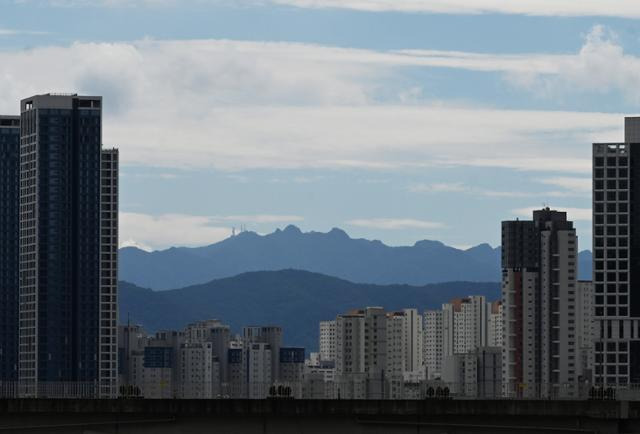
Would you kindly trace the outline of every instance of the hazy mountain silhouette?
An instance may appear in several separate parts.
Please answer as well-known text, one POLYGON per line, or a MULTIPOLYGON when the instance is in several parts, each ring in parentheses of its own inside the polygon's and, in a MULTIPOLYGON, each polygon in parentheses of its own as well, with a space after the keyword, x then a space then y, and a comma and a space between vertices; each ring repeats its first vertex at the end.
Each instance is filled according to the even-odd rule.
POLYGON ((129 322, 143 325, 150 332, 162 329, 180 329, 190 322, 204 319, 217 318, 230 325, 234 332, 241 332, 241 327, 248 325, 281 325, 284 329, 286 345, 301 345, 312 350, 316 350, 319 321, 330 319, 351 309, 369 306, 381 306, 389 310, 413 307, 421 312, 427 308, 439 308, 441 304, 453 298, 471 295, 485 295, 490 300, 500 299, 500 283, 456 282, 434 284, 423 286, 358 284, 316 273, 294 270, 244 273, 240 275, 186 288, 158 292, 141 288, 126 282, 121 282, 119 294, 120 320, 124 323, 129 322))
MULTIPOLYGON (((288 226, 283 230, 277 230, 270 234, 262 236, 252 232, 244 232, 217 243, 205 247, 189 248, 182 247, 152 252, 148 252, 132 247, 120 249, 120 278, 140 286, 161 290, 188 286, 252 271, 294 269, 311 271, 356 282, 380 284, 401 284, 422 285, 430 283, 457 281, 500 281, 500 249, 484 244, 465 250, 456 249, 437 241, 419 241, 412 246, 392 247, 377 241, 350 238, 343 230, 334 229, 327 233, 313 232, 304 233, 294 226, 288 226)), ((591 273, 590 252, 587 260, 580 256, 580 276, 590 280, 591 273)))

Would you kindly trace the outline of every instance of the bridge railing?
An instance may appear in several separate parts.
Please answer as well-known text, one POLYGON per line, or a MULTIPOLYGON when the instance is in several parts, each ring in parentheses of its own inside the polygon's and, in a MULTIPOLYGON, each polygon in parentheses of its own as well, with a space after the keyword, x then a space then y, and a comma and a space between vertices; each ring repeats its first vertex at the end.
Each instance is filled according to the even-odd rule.
POLYGON ((86 399, 117 398, 117 385, 113 384, 100 384, 97 382, 42 382, 24 381, 4 382, 0 381, 0 398, 6 399, 11 398, 72 399, 86 399))
POLYGON ((149 381, 139 384, 103 385, 93 382, 0 382, 0 399, 17 398, 95 399, 104 398, 149 399, 345 399, 398 400, 452 399, 509 400, 625 400, 640 401, 640 384, 615 384, 595 385, 588 383, 542 384, 484 382, 474 383, 453 383, 434 380, 411 381, 389 378, 367 378, 363 376, 354 376, 351 380, 335 381, 263 382, 176 382, 166 378, 161 381, 149 381))
POLYGON ((348 381, 312 381, 267 383, 263 382, 228 382, 203 385, 203 383, 172 383, 120 386, 120 396, 128 398, 163 399, 171 398, 180 399, 334 399, 409 400, 442 399, 517 400, 608 400, 615 399, 640 401, 640 384, 615 384, 595 385, 587 383, 541 384, 487 382, 469 383, 454 383, 435 380, 412 381, 390 378, 368 378, 363 375, 356 375, 348 381))

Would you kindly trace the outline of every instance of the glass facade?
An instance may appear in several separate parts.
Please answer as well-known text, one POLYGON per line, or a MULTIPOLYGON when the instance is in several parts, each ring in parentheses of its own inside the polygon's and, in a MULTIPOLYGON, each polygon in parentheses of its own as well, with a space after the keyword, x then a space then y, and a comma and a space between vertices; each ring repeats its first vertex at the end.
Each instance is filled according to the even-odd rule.
POLYGON ((10 381, 17 380, 18 332, 18 296, 19 290, 18 270, 19 206, 19 150, 20 140, 19 117, 0 116, 0 260, 0 381, 10 381))
MULTIPOLYGON (((620 143, 597 143, 593 145, 593 261, 594 315, 597 323, 594 362, 594 380, 601 384, 621 384, 640 383, 640 295, 636 287, 640 271, 640 233, 632 229, 640 224, 640 214, 636 208, 640 172, 635 168, 640 162, 640 146, 631 142, 620 143)), ((640 124, 640 118, 625 118, 627 138, 640 124)))
MULTIPOLYGON (((22 101, 21 133, 20 302, 20 380, 42 382, 64 381, 93 382, 103 378, 101 367, 115 380, 117 370, 115 289, 109 290, 109 301, 103 305, 103 273, 110 288, 117 287, 117 271, 113 261, 107 261, 109 268, 103 271, 101 259, 102 246, 106 245, 110 255, 114 243, 117 247, 117 217, 109 216, 109 235, 102 237, 103 201, 117 212, 117 174, 110 169, 105 182, 102 175, 103 152, 101 144, 101 98, 70 95, 40 95, 22 101), (102 200, 103 184, 111 186, 116 179, 114 187, 102 200), (101 345, 104 341, 108 349, 106 357, 101 345), (102 331, 103 319, 107 325, 108 333, 102 331), (110 220, 116 221, 115 230, 110 220)), ((117 154, 110 150, 109 163, 113 154, 117 171, 117 154)))

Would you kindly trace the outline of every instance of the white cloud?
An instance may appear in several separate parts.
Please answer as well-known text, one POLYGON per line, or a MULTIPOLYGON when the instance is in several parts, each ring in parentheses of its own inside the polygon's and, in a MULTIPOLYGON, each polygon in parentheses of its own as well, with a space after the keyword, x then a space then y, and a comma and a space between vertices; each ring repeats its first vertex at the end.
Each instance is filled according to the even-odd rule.
MULTIPOLYGON (((102 94, 105 98, 104 143, 119 145, 123 163, 171 167, 213 167, 223 169, 274 168, 351 168, 390 169, 436 165, 463 165, 583 173, 590 171, 590 142, 620 139, 622 132, 622 114, 499 110, 425 103, 402 105, 403 97, 380 104, 377 91, 395 82, 402 66, 439 66, 442 61, 453 62, 461 68, 472 68, 477 55, 445 52, 433 56, 412 52, 381 52, 290 43, 269 43, 211 40, 185 41, 144 41, 132 43, 74 44, 68 47, 51 47, 0 53, 0 112, 16 113, 19 98, 49 91, 76 90, 81 93, 102 94)), ((554 56, 540 57, 527 72, 527 57, 512 59, 504 55, 502 70, 522 77, 563 76, 554 56)), ((611 70, 612 85, 633 84, 638 77, 629 73, 637 60, 633 57, 622 80, 611 70)), ((588 60, 608 70, 611 57, 596 55, 588 60)), ((501 59, 501 55, 480 61, 488 65, 501 59)), ((640 93, 640 85, 630 87, 640 93)))
POLYGON ((212 220, 220 222, 223 221, 231 222, 254 223, 292 223, 304 221, 303 217, 295 215, 281 215, 259 214, 257 215, 243 215, 221 216, 210 217, 212 220))
POLYGON ((640 8, 635 0, 618 0, 607 2, 599 0, 484 0, 480 1, 476 0, 18 0, 23 3, 28 2, 64 7, 90 6, 95 7, 153 7, 180 6, 186 3, 197 4, 207 4, 264 5, 273 4, 315 9, 328 8, 348 9, 375 12, 441 13, 450 14, 482 14, 489 13, 549 16, 609 16, 627 18, 640 18, 640 8))
POLYGON ((375 218, 371 219, 356 219, 347 221, 346 224, 354 226, 369 228, 392 230, 401 229, 437 229, 445 227, 443 223, 407 218, 375 218))
POLYGON ((212 221, 209 217, 178 214, 169 214, 158 216, 138 213, 120 212, 120 238, 123 245, 135 245, 142 246, 147 250, 159 249, 174 246, 201 246, 220 241, 230 236, 232 231, 231 227, 214 226, 212 221))
POLYGON ((201 246, 211 244, 227 238, 232 234, 232 225, 239 223, 288 223, 302 221, 302 217, 297 216, 261 215, 205 216, 178 214, 165 214, 156 216, 142 213, 120 212, 120 231, 121 247, 130 246, 136 246, 148 250, 155 250, 175 246, 201 246))
POLYGON ((48 32, 36 31, 20 30, 16 29, 2 28, 0 26, 0 37, 3 36, 7 36, 30 35, 44 35, 48 34, 48 32))
POLYGON ((475 0, 271 0, 275 3, 290 5, 303 8, 336 8, 378 12, 396 11, 401 12, 416 12, 462 14, 477 14, 490 13, 553 16, 611 16, 627 18, 640 18, 640 7, 636 0, 618 0, 606 2, 599 0, 486 0, 479 1, 475 0))
POLYGON ((475 246, 474 245, 466 244, 454 244, 449 246, 459 250, 468 250, 475 246))
MULTIPOLYGON (((551 206, 550 204, 550 208, 554 210, 567 212, 567 216, 568 220, 575 221, 592 221, 592 208, 577 208, 557 206, 551 206)), ((541 209, 541 205, 536 207, 529 207, 516 209, 512 210, 513 215, 521 217, 532 218, 532 211, 541 209)))
POLYGON ((543 192, 533 191, 507 190, 495 190, 482 188, 458 182, 452 183, 414 184, 408 187, 409 191, 417 193, 461 193, 479 196, 498 198, 550 197, 561 197, 584 196, 584 191, 575 191, 575 188, 570 188, 573 181, 578 180, 583 178, 550 178, 541 182, 562 187, 568 189, 559 191, 547 191, 543 192))
POLYGON ((413 192, 424 193, 433 193, 468 192, 470 191, 470 187, 460 182, 456 182, 452 183, 448 183, 416 184, 410 186, 409 190, 413 192))
POLYGON ((585 177, 553 177, 538 181, 544 184, 558 186, 582 195, 590 195, 592 188, 592 179, 585 177))

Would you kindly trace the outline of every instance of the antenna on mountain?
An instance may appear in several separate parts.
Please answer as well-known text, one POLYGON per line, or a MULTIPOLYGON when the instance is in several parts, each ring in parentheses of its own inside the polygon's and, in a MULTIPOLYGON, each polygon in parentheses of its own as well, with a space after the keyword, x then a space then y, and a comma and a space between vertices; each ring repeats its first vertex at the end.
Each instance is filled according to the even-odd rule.
POLYGON ((232 237, 236 235, 236 228, 234 227, 232 227, 232 237))

